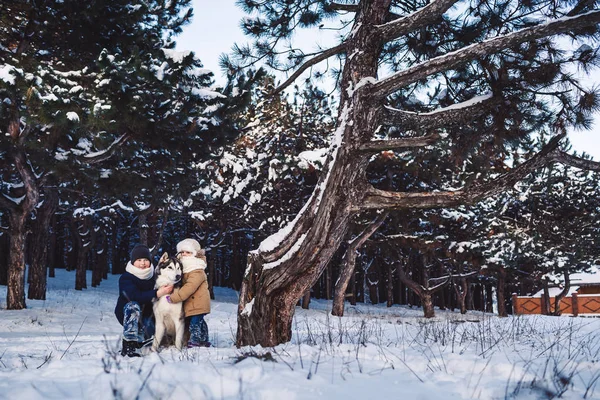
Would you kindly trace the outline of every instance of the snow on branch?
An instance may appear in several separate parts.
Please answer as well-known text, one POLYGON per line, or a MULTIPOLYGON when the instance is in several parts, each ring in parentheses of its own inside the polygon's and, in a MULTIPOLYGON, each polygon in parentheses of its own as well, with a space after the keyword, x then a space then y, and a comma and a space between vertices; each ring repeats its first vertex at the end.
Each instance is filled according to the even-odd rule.
POLYGON ((404 130, 424 131, 441 127, 447 127, 451 125, 463 125, 478 118, 483 115, 489 113, 491 109, 499 103, 500 99, 489 94, 478 96, 466 101, 425 113, 420 113, 405 111, 386 106, 382 116, 384 125, 397 126, 404 130))
POLYGON ((434 22, 438 19, 451 7, 459 0, 435 0, 424 7, 408 15, 379 26, 377 28, 385 42, 396 39, 413 31, 416 29, 434 22))
POLYGON ((381 140, 376 140, 365 143, 360 146, 359 150, 365 152, 375 152, 389 150, 408 148, 424 147, 435 143, 439 140, 441 136, 437 134, 432 134, 421 137, 381 140))
POLYGON ((86 162, 92 164, 101 162, 110 158, 114 152, 116 148, 124 143, 129 139, 130 135, 129 133, 125 133, 114 141, 104 150, 85 154, 83 158, 79 158, 80 161, 86 162))
POLYGON ((497 52, 503 49, 517 45, 521 43, 550 36, 577 28, 582 28, 597 25, 600 21, 600 10, 596 10, 572 17, 565 17, 542 24, 490 39, 483 42, 474 44, 421 63, 392 75, 375 83, 370 90, 372 98, 382 98, 387 96, 401 88, 434 74, 457 67, 465 63, 497 52))
POLYGON ((99 212, 109 209, 113 209, 117 207, 125 211, 132 212, 134 211, 133 208, 124 205, 121 200, 117 200, 112 204, 103 206, 97 209, 95 209, 88 207, 84 207, 78 208, 73 211, 73 218, 80 218, 93 215, 99 212))
POLYGON ((536 155, 511 171, 501 175, 495 179, 485 183, 474 184, 459 190, 451 191, 427 192, 393 192, 381 190, 369 186, 363 201, 357 210, 378 209, 409 209, 413 208, 423 209, 449 207, 476 203, 480 200, 500 193, 512 187, 536 169, 559 161, 560 155, 558 148, 559 143, 565 134, 555 137, 536 155))

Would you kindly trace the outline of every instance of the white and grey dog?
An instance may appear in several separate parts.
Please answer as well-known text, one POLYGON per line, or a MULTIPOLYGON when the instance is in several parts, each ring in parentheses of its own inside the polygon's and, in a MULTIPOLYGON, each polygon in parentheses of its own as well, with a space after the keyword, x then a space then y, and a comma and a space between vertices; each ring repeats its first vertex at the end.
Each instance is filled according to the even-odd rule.
MULTIPOLYGON (((162 341, 165 334, 174 339, 174 343, 177 349, 181 349, 183 345, 183 339, 185 328, 183 308, 181 302, 173 304, 168 301, 166 295, 156 299, 153 305, 153 310, 156 322, 154 342, 153 340, 152 350, 157 351, 162 341)), ((171 257, 165 252, 160 259, 155 271, 156 281, 155 288, 159 288, 172 283, 175 287, 181 286, 182 270, 182 264, 177 258, 171 257)))

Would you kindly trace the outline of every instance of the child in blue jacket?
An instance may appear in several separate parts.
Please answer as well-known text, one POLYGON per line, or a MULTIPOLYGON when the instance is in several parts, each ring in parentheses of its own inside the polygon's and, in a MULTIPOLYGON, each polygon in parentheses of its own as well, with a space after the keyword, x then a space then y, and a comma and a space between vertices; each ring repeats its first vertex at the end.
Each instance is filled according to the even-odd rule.
POLYGON ((162 287, 154 290, 155 283, 154 268, 151 262, 151 256, 148 246, 138 244, 132 249, 126 271, 119 279, 119 296, 115 310, 115 314, 119 322, 123 327, 123 347, 121 352, 122 356, 136 357, 140 356, 138 349, 152 340, 154 333, 154 321, 152 305, 152 300, 172 292, 172 285, 162 287))

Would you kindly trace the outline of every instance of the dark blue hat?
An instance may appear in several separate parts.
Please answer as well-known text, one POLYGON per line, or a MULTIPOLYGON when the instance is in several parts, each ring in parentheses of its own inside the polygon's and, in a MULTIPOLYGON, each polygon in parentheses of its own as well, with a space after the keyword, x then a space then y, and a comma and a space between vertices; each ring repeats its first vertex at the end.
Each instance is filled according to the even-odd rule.
POLYGON ((137 244, 132 250, 130 254, 130 259, 132 264, 138 259, 146 259, 151 260, 151 255, 148 247, 142 244, 137 244))

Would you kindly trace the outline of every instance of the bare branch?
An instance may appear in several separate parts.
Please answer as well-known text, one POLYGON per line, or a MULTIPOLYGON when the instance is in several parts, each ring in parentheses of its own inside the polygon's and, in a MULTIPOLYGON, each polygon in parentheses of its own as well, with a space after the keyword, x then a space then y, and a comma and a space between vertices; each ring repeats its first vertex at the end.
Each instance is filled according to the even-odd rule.
POLYGON ((365 152, 374 152, 397 149, 421 147, 427 146, 435 143, 440 139, 440 135, 436 134, 433 134, 421 137, 407 138, 384 140, 378 140, 367 142, 360 146, 359 150, 365 152))
POLYGON ((426 6, 413 13, 377 27, 382 37, 385 42, 395 39, 415 30, 416 29, 434 22, 438 19, 453 5, 459 1, 457 0, 434 0, 426 6))
POLYGON ((365 88, 373 98, 382 98, 401 88, 439 72, 451 69, 465 63, 494 53, 506 48, 528 41, 550 36, 577 28, 581 28, 595 25, 600 22, 600 10, 595 10, 590 12, 572 17, 566 17, 543 24, 517 31, 510 34, 490 39, 484 42, 475 44, 453 52, 437 57, 394 74, 387 78, 381 80, 371 86, 365 88))
POLYGON ((383 124, 398 127, 404 131, 411 130, 420 132, 438 128, 456 125, 464 125, 488 113, 501 102, 501 99, 489 95, 485 96, 480 96, 476 98, 428 113, 418 113, 405 111, 389 107, 385 107, 383 118, 383 124))
POLYGON ((310 59, 303 64, 283 83, 273 90, 272 94, 277 94, 284 90, 288 86, 305 71, 310 67, 334 55, 339 54, 344 52, 346 48, 346 43, 342 43, 334 47, 326 50, 314 57, 310 59))
POLYGON ((337 11, 357 12, 359 8, 358 5, 350 4, 344 4, 332 2, 327 6, 331 9, 337 11))

